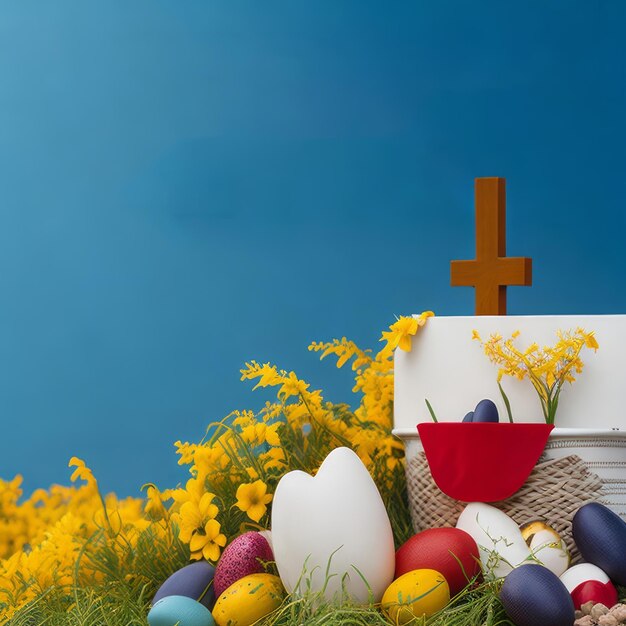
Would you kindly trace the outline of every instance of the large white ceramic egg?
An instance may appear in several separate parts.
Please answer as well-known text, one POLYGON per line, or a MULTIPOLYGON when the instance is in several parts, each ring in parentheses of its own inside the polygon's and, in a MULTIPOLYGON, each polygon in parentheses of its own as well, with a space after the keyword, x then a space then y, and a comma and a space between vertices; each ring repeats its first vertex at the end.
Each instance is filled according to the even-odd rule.
POLYGON ((469 503, 458 518, 456 527, 468 533, 476 542, 479 548, 481 562, 483 569, 483 573, 486 578, 498 578, 506 576, 511 570, 529 560, 531 552, 525 541, 517 524, 503 512, 492 506, 482 503, 469 503))
POLYGON ((288 472, 280 481, 275 492, 272 508, 272 526, 271 533, 275 560, 282 582, 288 592, 302 592, 308 588, 315 592, 323 590, 326 598, 332 600, 344 589, 357 603, 378 602, 393 579, 395 563, 393 534, 387 513, 377 488, 367 470, 356 454, 348 448, 337 448, 328 455, 314 477, 300 471, 288 472))

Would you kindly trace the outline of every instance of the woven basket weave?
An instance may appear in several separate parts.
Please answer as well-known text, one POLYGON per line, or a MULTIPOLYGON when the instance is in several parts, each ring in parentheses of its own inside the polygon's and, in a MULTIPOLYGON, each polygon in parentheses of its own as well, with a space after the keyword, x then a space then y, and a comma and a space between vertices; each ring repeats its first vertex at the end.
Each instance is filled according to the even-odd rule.
MULTIPOLYGON (((543 519, 558 532, 568 546, 572 559, 575 564, 580 558, 571 534, 571 521, 576 511, 586 503, 599 500, 603 493, 603 482, 577 455, 554 459, 541 458, 522 488, 509 499, 491 504, 506 513, 519 525, 537 519, 543 519)), ((451 499, 439 490, 432 478, 424 452, 420 452, 408 461, 406 471, 410 513, 415 533, 433 527, 454 526, 466 503, 451 499)))

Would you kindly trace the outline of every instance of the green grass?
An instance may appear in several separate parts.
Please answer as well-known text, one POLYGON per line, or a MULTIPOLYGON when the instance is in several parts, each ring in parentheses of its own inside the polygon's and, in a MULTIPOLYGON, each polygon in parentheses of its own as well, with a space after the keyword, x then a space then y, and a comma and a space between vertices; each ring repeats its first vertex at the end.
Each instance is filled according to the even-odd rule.
MULTIPOLYGON (((9 621, 9 626, 147 626, 146 616, 155 587, 150 584, 140 585, 137 581, 119 582, 92 589, 71 588, 43 595, 9 621)), ((323 602, 317 593, 300 598, 288 597, 280 608, 259 622, 259 626, 388 626, 392 623, 375 607, 356 607, 345 601, 340 605, 323 602)), ((498 599, 498 583, 484 583, 459 594, 443 611, 427 620, 416 618, 409 626, 501 626, 510 625, 498 599)), ((620 598, 626 601, 626 588, 620 588, 620 598)))
MULTIPOLYGON (((119 583, 92 589, 72 588, 42 595, 10 620, 9 626, 146 626, 150 600, 154 592, 150 585, 140 586, 130 583, 126 584, 119 583)), ((390 622, 376 606, 355 606, 346 601, 337 604, 323 601, 318 594, 308 594, 300 598, 288 597, 277 610, 259 622, 259 626, 389 626, 390 622)), ((446 609, 429 620, 417 617, 410 626, 493 626, 507 624, 494 588, 488 585, 484 585, 454 599, 446 609)))

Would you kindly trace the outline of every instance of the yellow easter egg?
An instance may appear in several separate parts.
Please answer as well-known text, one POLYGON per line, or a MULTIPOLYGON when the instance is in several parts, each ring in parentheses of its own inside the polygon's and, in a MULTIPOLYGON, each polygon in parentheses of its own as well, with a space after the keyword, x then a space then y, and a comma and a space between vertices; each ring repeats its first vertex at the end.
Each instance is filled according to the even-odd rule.
POLYGON ((212 611, 213 617, 218 626, 249 626, 274 610, 280 605, 285 595, 285 592, 279 577, 270 574, 256 573, 245 576, 234 583, 223 592, 217 600, 212 611))
POLYGON ((450 592, 448 584, 443 575, 433 569, 417 569, 404 574, 391 583, 383 595, 381 605, 383 610, 394 624, 402 625, 412 621, 416 617, 429 617, 444 607, 450 601, 450 592))

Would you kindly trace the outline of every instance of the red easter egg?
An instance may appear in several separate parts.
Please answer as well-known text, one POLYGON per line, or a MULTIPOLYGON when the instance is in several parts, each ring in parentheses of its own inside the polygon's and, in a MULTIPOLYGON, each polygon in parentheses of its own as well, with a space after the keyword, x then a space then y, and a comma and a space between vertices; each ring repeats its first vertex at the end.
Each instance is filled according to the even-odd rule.
POLYGON ((396 561, 395 578, 415 569, 432 569, 441 573, 449 584, 451 596, 457 595, 481 571, 478 546, 472 537, 464 531, 456 528, 436 528, 423 531, 415 535, 405 542, 396 552, 396 561))
POLYGON ((578 609, 588 601, 592 601, 594 604, 601 603, 608 607, 611 607, 618 602, 618 592, 606 573, 596 566, 590 563, 581 563, 570 568, 560 577, 561 581, 569 591, 574 603, 575 608, 578 609))
POLYGON ((599 581, 585 581, 570 592, 576 609, 580 609, 582 605, 589 601, 593 601, 594 604, 601 603, 608 607, 614 606, 618 601, 618 594, 616 588, 611 582, 603 583, 599 581))

